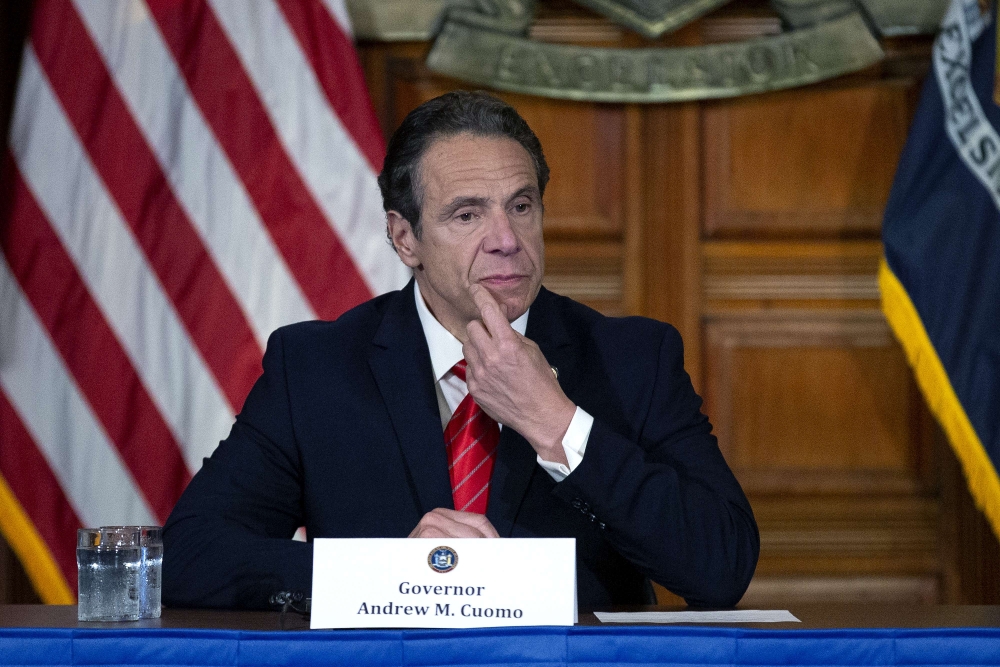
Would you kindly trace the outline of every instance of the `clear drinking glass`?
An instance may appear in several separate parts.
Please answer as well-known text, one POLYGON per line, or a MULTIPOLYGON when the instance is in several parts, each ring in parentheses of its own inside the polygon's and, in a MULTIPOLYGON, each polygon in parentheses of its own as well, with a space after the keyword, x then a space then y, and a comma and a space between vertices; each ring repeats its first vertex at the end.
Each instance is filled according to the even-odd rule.
POLYGON ((78 619, 82 621, 127 621, 140 619, 139 590, 139 577, 141 561, 139 532, 133 527, 116 527, 78 530, 77 556, 78 572, 78 619))
POLYGON ((140 550, 141 559, 138 578, 138 591, 140 610, 140 618, 159 618, 161 614, 161 593, 163 545, 162 540, 162 528, 158 526, 103 526, 100 531, 134 531, 140 550))

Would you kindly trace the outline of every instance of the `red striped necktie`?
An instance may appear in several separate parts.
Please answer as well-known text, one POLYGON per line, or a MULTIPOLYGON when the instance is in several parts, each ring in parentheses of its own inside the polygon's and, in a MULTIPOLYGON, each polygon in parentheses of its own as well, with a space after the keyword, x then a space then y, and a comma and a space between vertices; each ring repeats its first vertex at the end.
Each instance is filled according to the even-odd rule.
MULTIPOLYGON (((499 440, 499 427, 496 421, 484 412, 469 393, 461 402, 452 416, 444 431, 455 510, 485 514, 488 502, 489 486, 499 440)), ((466 376, 466 361, 461 359, 450 371, 465 382, 466 376)))

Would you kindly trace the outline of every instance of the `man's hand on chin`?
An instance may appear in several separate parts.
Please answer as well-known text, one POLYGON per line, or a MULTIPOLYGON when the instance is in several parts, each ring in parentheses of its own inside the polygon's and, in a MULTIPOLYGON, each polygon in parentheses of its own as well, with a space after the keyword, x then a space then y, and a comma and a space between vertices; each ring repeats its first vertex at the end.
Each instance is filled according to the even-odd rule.
POLYGON ((437 508, 424 515, 408 537, 415 538, 490 538, 499 537, 498 533, 487 518, 482 514, 458 511, 442 508, 437 508))
POLYGON ((556 463, 567 464, 562 441, 577 408, 567 397, 537 344, 515 331, 488 290, 476 283, 469 289, 483 319, 470 322, 467 327, 468 336, 462 350, 467 364, 466 383, 477 404, 498 422, 512 428, 525 437, 542 459, 556 463))

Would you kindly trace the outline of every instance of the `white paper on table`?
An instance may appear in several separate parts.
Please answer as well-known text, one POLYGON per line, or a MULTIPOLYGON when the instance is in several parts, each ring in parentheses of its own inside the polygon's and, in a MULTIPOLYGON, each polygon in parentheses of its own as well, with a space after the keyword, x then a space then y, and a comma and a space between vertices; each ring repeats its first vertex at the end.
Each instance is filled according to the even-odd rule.
POLYGON ((681 623, 757 623, 802 622, 787 610, 726 610, 724 611, 659 611, 637 612, 595 612, 595 616, 603 623, 654 623, 658 624, 681 623))

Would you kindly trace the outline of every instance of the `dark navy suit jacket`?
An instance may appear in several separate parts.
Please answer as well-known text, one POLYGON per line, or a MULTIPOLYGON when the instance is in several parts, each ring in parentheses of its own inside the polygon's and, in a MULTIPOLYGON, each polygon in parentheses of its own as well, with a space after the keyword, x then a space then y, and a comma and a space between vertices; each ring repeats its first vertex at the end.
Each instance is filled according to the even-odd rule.
MULTIPOLYGON (((441 424, 428 349, 416 310, 412 282, 405 289, 373 299, 330 322, 306 322, 282 328, 271 334, 262 372, 228 436, 196 474, 168 520, 164 530, 163 598, 167 605, 265 608, 276 591, 311 591, 312 547, 289 539, 304 524, 309 537, 406 537, 426 512, 438 507, 453 508, 441 424)), ((579 597, 581 608, 648 602, 650 578, 699 606, 729 606, 738 602, 753 575, 759 551, 759 537, 751 508, 721 455, 683 365, 681 337, 672 326, 644 318, 609 318, 543 288, 531 308, 526 335, 539 345, 569 398, 595 417, 582 464, 558 484, 537 464, 534 450, 513 428, 502 429, 486 515, 502 537, 576 537, 579 597)))

